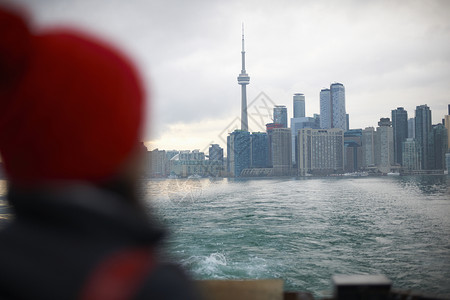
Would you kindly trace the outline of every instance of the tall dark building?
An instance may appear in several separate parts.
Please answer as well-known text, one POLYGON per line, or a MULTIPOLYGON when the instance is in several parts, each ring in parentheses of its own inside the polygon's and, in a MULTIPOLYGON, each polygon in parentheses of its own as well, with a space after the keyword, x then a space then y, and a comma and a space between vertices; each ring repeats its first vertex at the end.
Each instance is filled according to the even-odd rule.
POLYGON ((408 138, 412 138, 415 139, 415 118, 409 118, 408 121, 408 138))
POLYGON ((267 168, 269 160, 268 159, 268 138, 267 133, 263 132, 255 132, 251 134, 251 168, 267 168))
POLYGON ((274 123, 281 124, 282 124, 282 128, 287 128, 287 110, 286 106, 282 105, 276 105, 273 110, 273 119, 274 123))
POLYGON ((402 144, 408 136, 408 120, 407 111, 403 107, 399 107, 396 109, 391 111, 392 115, 393 138, 394 140, 394 163, 402 165, 402 144))
POLYGON ((226 169, 227 174, 231 174, 230 160, 231 160, 230 156, 231 150, 231 135, 228 135, 227 138, 227 150, 226 169))
POLYGON ((447 130, 447 148, 448 146, 447 152, 450 156, 450 103, 448 106, 448 114, 444 117, 445 122, 444 124, 447 130))
POLYGON ((242 170, 250 167, 250 133, 247 131, 240 130, 236 130, 230 134, 227 140, 228 145, 227 146, 228 153, 227 154, 227 168, 229 168, 230 175, 234 177, 240 177, 242 170))
POLYGON ((415 114, 415 134, 418 145, 421 155, 421 169, 425 170, 430 169, 431 165, 431 161, 429 153, 429 145, 430 135, 432 128, 431 111, 426 104, 422 105, 416 107, 415 114))
POLYGON ((442 124, 432 125, 432 130, 429 139, 429 165, 430 163, 429 169, 441 170, 445 170, 445 154, 447 151, 447 130, 442 124))
POLYGON ((362 169, 362 161, 363 157, 362 148, 362 129, 352 129, 344 132, 344 171, 349 173, 358 171, 358 170, 362 169))
POLYGON ((223 148, 222 148, 217 144, 211 144, 211 145, 209 148, 209 160, 214 161, 222 161, 223 163, 223 148))

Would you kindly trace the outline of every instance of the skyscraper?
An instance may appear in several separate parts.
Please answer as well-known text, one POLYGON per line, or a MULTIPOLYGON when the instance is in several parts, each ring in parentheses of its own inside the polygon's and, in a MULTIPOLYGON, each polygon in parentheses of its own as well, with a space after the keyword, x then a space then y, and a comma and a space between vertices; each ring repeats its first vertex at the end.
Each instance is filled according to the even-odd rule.
POLYGON ((305 116, 305 98, 304 94, 300 93, 296 93, 293 97, 293 112, 294 118, 306 117, 305 116))
POLYGON ((441 170, 445 170, 445 154, 448 148, 447 141, 447 130, 442 124, 432 125, 432 130, 429 137, 429 150, 430 162, 429 169, 441 170))
POLYGON ((313 117, 315 121, 315 127, 316 129, 320 129, 321 128, 320 125, 320 114, 313 114, 313 117))
POLYGON ((147 169, 148 173, 151 177, 163 177, 167 176, 168 162, 167 156, 166 155, 166 151, 162 150, 155 149, 147 152, 147 161, 148 165, 147 169))
POLYGON ((266 128, 268 139, 268 166, 269 168, 273 167, 272 158, 272 140, 273 130, 276 128, 282 128, 282 125, 277 123, 268 123, 267 125, 266 123, 266 128))
POLYGON ((292 163, 296 163, 297 150, 297 146, 296 139, 298 132, 299 129, 307 128, 318 129, 320 128, 320 123, 319 125, 316 118, 306 117, 300 117, 298 118, 292 118, 290 119, 292 139, 292 163))
POLYGON ((263 132, 253 132, 250 137, 251 137, 251 168, 266 168, 269 162, 268 155, 269 154, 268 147, 268 138, 267 133, 263 132))
POLYGON ((362 167, 362 129, 354 129, 348 130, 344 133, 344 171, 349 173, 359 171, 362 167))
POLYGON ((347 129, 346 122, 345 95, 345 89, 342 83, 333 83, 330 87, 331 94, 332 114, 332 128, 340 128, 345 131, 347 129))
POLYGON ((247 104, 246 85, 249 84, 250 78, 246 72, 245 65, 245 61, 244 38, 244 28, 242 25, 242 49, 241 53, 242 59, 242 67, 241 72, 237 78, 239 86, 240 84, 241 86, 241 130, 246 131, 248 131, 248 123, 247 108, 247 104))
POLYGON ((250 132, 241 130, 236 130, 230 134, 228 140, 226 141, 230 144, 226 146, 228 150, 227 156, 229 168, 230 175, 234 177, 240 177, 242 170, 250 167, 250 132))
POLYGON ((226 171, 229 176, 231 176, 231 159, 230 155, 231 151, 231 136, 230 133, 227 137, 227 148, 226 167, 226 171))
POLYGON ((282 105, 276 105, 273 110, 273 117, 274 123, 281 124, 282 124, 282 128, 287 128, 287 110, 286 106, 282 105))
POLYGON ((450 152, 450 103, 448 106, 448 113, 449 114, 445 115, 445 126, 447 130, 447 140, 448 152, 450 152))
POLYGON ((362 164, 364 168, 375 165, 375 131, 373 127, 366 127, 362 132, 362 164))
POLYGON ((320 128, 325 129, 332 128, 332 109, 331 98, 330 89, 322 89, 320 92, 320 128))
POLYGON ((378 126, 376 131, 375 148, 375 162, 377 167, 380 172, 385 173, 389 173, 394 162, 394 156, 393 133, 393 129, 391 126, 391 122, 389 118, 381 118, 378 123, 379 127, 378 126))
POLYGON ((349 115, 347 112, 346 117, 346 131, 350 130, 350 124, 349 126, 350 122, 349 115))
POLYGON ((209 148, 209 160, 212 161, 222 161, 223 163, 223 148, 222 148, 217 144, 211 144, 211 145, 209 148))
POLYGON ((415 136, 415 118, 409 118, 408 121, 408 138, 413 138, 414 140, 415 136))
POLYGON ((334 83, 330 85, 330 89, 322 89, 320 93, 320 127, 324 129, 335 128, 340 128, 344 131, 348 129, 348 120, 345 107, 345 89, 342 83, 334 83))
POLYGON ((343 130, 339 128, 327 129, 312 129, 307 128, 298 130, 298 155, 297 159, 298 171, 298 175, 303 176, 307 174, 319 174, 323 175, 343 172, 344 152, 344 137, 343 130))
POLYGON ((272 153, 273 171, 273 175, 280 176, 286 176, 291 175, 292 165, 292 155, 291 136, 291 132, 289 128, 274 128, 272 135, 272 153))
POLYGON ((399 107, 396 109, 391 111, 392 121, 393 132, 394 144, 394 162, 401 165, 403 160, 402 159, 402 144, 408 136, 408 122, 407 111, 403 107, 399 107))
POLYGON ((415 134, 417 143, 420 150, 421 156, 421 169, 427 170, 432 166, 429 166, 429 136, 432 128, 431 112, 429 108, 426 104, 422 105, 416 107, 415 114, 415 134))
MULTIPOLYGON (((450 171, 450 152, 449 152, 445 154, 445 158, 446 170, 449 171, 450 171)), ((447 173, 450 174, 450 172, 447 173)))
POLYGON ((420 170, 420 163, 421 159, 420 158, 421 154, 417 143, 414 138, 408 138, 403 142, 402 147, 402 166, 404 170, 420 170))

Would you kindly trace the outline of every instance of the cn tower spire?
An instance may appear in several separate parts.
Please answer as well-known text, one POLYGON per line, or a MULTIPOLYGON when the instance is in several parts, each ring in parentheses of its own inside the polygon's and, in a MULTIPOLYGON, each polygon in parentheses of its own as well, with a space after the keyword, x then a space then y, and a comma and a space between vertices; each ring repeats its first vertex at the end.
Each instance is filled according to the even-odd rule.
POLYGON ((242 52, 241 50, 242 58, 242 68, 241 73, 245 73, 246 72, 245 67, 245 49, 244 44, 245 40, 244 35, 244 24, 242 24, 242 52))
POLYGON ((246 131, 248 131, 248 123, 247 108, 246 85, 249 84, 250 78, 246 72, 245 67, 245 59, 244 36, 244 24, 242 24, 242 49, 241 53, 242 57, 242 67, 241 72, 238 77, 237 80, 238 80, 238 84, 241 85, 241 130, 246 131))

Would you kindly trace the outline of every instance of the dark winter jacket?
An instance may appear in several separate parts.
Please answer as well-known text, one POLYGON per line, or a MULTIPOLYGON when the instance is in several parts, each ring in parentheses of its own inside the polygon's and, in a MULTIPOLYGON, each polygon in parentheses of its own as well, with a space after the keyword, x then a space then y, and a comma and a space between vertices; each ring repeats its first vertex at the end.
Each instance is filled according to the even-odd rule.
POLYGON ((14 211, 14 216, 10 222, 0 230, 0 299, 77 299, 86 298, 86 287, 92 284, 92 279, 102 264, 122 253, 126 254, 135 250, 145 251, 150 250, 153 254, 149 256, 151 263, 144 261, 140 265, 148 266, 148 270, 144 269, 143 275, 136 275, 136 283, 129 294, 134 296, 129 299, 194 299, 194 293, 191 283, 180 269, 176 266, 160 262, 157 256, 156 246, 163 236, 163 232, 149 222, 149 216, 128 203, 118 193, 88 185, 77 185, 56 190, 37 192, 10 191, 8 197, 14 211))

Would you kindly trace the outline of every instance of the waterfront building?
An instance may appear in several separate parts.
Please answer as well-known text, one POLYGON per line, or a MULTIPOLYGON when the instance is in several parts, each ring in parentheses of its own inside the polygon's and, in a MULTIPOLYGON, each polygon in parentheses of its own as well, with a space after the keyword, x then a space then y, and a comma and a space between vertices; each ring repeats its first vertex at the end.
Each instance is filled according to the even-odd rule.
POLYGON ((415 138, 415 118, 409 118, 408 121, 408 138, 415 138))
POLYGON ((362 157, 363 159, 362 150, 362 129, 352 129, 344 132, 344 170, 346 173, 350 173, 358 171, 362 168, 362 157))
POLYGON ((447 130, 447 138, 448 152, 450 152, 450 103, 448 106, 448 113, 444 118, 444 124, 447 130))
POLYGON ((446 169, 449 174, 450 172, 449 172, 450 170, 450 152, 449 152, 445 154, 446 165, 446 169))
POLYGON ((227 137, 227 149, 226 166, 226 170, 227 176, 230 176, 231 173, 230 162, 231 145, 231 137, 229 134, 227 137))
POLYGON ((320 92, 320 128, 325 129, 332 128, 332 113, 331 94, 330 89, 322 89, 320 92))
POLYGON ((295 165, 296 161, 296 157, 297 149, 296 151, 297 146, 295 141, 299 129, 307 128, 318 129, 320 128, 317 123, 317 118, 305 117, 299 117, 297 118, 291 118, 290 122, 291 126, 291 131, 292 141, 291 139, 292 147, 292 161, 295 165))
POLYGON ((219 160, 206 160, 204 153, 197 150, 193 150, 192 152, 188 150, 183 150, 174 156, 169 160, 169 173, 175 175, 179 177, 188 177, 192 175, 195 175, 204 177, 211 176, 215 177, 223 175, 223 162, 219 160))
POLYGON ((421 162, 420 155, 421 157, 420 149, 415 139, 411 138, 407 138, 402 144, 402 166, 403 170, 411 171, 416 170, 420 170, 421 166, 420 165, 420 160, 421 162))
POLYGON ((177 150, 168 150, 166 151, 166 155, 167 161, 168 161, 180 152, 177 150))
POLYGON ((166 151, 162 150, 155 149, 151 151, 147 151, 147 158, 146 160, 148 164, 147 167, 147 174, 151 177, 165 177, 168 175, 167 168, 167 164, 168 160, 167 158, 166 151))
POLYGON ((293 97, 293 116, 294 118, 298 118, 305 117, 305 98, 304 94, 300 93, 296 93, 293 97))
POLYGON ((281 124, 282 124, 282 128, 287 128, 287 110, 286 106, 282 105, 276 105, 273 110, 273 119, 274 123, 281 124))
POLYGON ((422 105, 416 107, 415 114, 415 137, 419 147, 421 154, 421 170, 427 170, 431 168, 431 162, 429 152, 429 146, 430 134, 432 129, 432 125, 431 111, 426 104, 422 105))
POLYGON ((241 130, 236 130, 229 135, 229 146, 227 146, 228 151, 227 156, 229 167, 230 172, 230 176, 235 177, 240 177, 242 170, 250 167, 250 132, 241 130))
POLYGON ((445 153, 447 152, 448 146, 447 142, 448 140, 447 134, 447 130, 442 124, 432 125, 432 131, 429 137, 429 169, 438 170, 445 170, 445 153))
POLYGON ((375 137, 376 133, 374 128, 372 127, 366 127, 362 132, 362 164, 363 168, 367 168, 370 167, 375 166, 375 142, 376 138, 375 137))
POLYGON ((219 161, 223 162, 223 148, 221 147, 217 144, 211 144, 211 146, 209 148, 209 157, 208 157, 210 161, 219 161))
POLYGON ((241 177, 272 177, 273 175, 273 168, 247 168, 249 169, 244 169, 241 173, 241 177))
POLYGON ((378 124, 376 132, 375 147, 375 163, 379 171, 383 173, 389 173, 394 163, 394 152, 393 129, 391 126, 391 122, 389 118, 381 118, 378 124))
POLYGON ((282 124, 274 123, 270 123, 266 124, 266 130, 268 137, 268 166, 270 169, 273 165, 272 160, 272 134, 274 129, 279 128, 284 128, 281 126, 283 126, 282 124))
POLYGON ((201 160, 205 160, 205 156, 204 152, 200 152, 199 149, 197 149, 192 151, 188 150, 185 150, 179 151, 178 156, 180 160, 194 160, 196 161, 201 160))
POLYGON ((291 129, 293 129, 293 131, 297 131, 298 129, 309 128, 316 129, 320 129, 315 118, 311 117, 303 117, 299 118, 291 118, 291 129))
POLYGON ((331 94, 332 114, 332 128, 340 128, 345 131, 347 128, 345 102, 345 89, 342 83, 333 83, 330 87, 331 94))
POLYGON ((274 128, 272 134, 272 157, 273 171, 273 175, 278 176, 285 176, 292 175, 292 157, 291 134, 291 130, 288 128, 274 128))
POLYGON ((391 111, 392 121, 393 134, 394 144, 394 163, 402 165, 402 144, 408 136, 408 122, 407 111, 403 107, 399 107, 396 109, 391 111))
POLYGON ((298 175, 303 176, 310 174, 324 175, 343 172, 344 163, 344 134, 343 130, 339 128, 327 129, 315 129, 305 128, 298 131, 298 155, 297 159, 298 171, 298 175))
POLYGON ((250 155, 251 153, 250 162, 251 160, 250 167, 253 168, 267 168, 269 163, 268 154, 269 154, 268 147, 268 137, 267 133, 263 132, 253 132, 250 137, 251 143, 251 150, 250 155))

